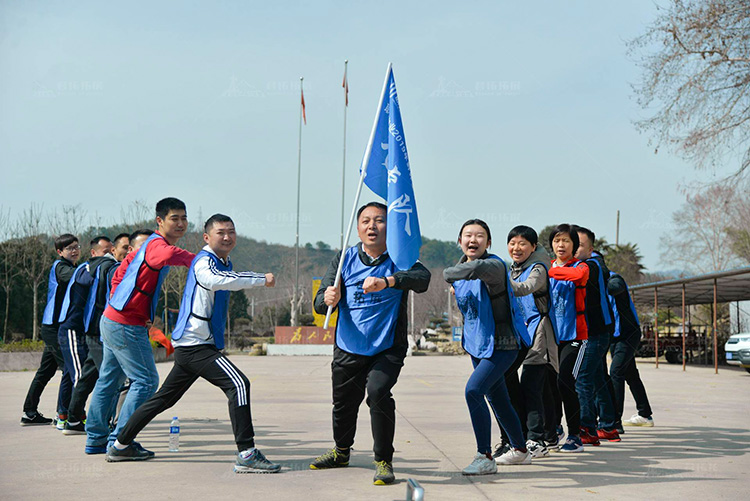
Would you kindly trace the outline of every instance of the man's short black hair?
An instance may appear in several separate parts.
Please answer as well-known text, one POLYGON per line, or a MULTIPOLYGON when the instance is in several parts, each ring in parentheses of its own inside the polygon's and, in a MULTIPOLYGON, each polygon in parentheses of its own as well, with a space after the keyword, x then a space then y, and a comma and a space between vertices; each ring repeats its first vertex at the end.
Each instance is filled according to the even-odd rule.
POLYGON ((129 237, 129 245, 132 246, 136 238, 140 236, 151 236, 154 232, 153 230, 147 229, 139 229, 130 234, 129 237))
POLYGON ((78 242, 78 238, 74 235, 70 234, 63 234, 54 239, 55 249, 61 251, 65 248, 73 243, 78 242))
POLYGON ((180 200, 176 198, 171 197, 167 197, 157 202, 155 211, 157 217, 164 219, 170 211, 174 211, 181 210, 186 211, 186 207, 185 203, 180 200))
POLYGON ((357 212, 357 220, 358 220, 361 214, 366 208, 371 207, 375 207, 387 213, 387 207, 385 204, 378 202, 374 202, 374 201, 366 204, 360 207, 357 212))
POLYGON ((573 246, 572 254, 574 257, 580 245, 580 240, 577 232, 574 228, 574 225, 564 223, 558 225, 554 228, 550 234, 549 238, 549 242, 550 248, 552 248, 554 254, 554 249, 553 242, 554 238, 559 234, 563 233, 568 234, 572 241, 573 246))
POLYGON ((589 239, 592 247, 595 241, 595 236, 594 232, 589 229, 585 227, 574 225, 573 226, 573 230, 577 232, 578 233, 582 233, 586 235, 589 239))
POLYGON ((204 233, 208 233, 212 226, 216 223, 221 223, 228 222, 234 224, 233 220, 230 217, 223 214, 218 213, 213 215, 205 222, 204 227, 204 233))
POLYGON ((130 234, 128 233, 120 233, 113 239, 113 243, 118 241, 123 238, 124 238, 128 239, 128 243, 130 239, 130 234))
POLYGON ((108 243, 112 243, 112 242, 107 236, 101 235, 96 237, 95 237, 91 240, 89 244, 92 248, 99 245, 100 241, 103 240, 108 243))
POLYGON ((528 226, 523 225, 519 225, 510 230, 507 239, 508 244, 513 237, 519 236, 523 238, 533 245, 536 245, 538 242, 538 236, 536 231, 532 228, 528 226))

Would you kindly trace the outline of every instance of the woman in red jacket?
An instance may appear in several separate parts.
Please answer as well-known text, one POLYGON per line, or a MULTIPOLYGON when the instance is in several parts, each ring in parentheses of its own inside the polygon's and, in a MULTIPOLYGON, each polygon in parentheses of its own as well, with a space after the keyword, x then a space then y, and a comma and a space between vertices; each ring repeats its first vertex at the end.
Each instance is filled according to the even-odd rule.
POLYGON ((559 452, 583 452, 583 445, 580 438, 580 404, 575 388, 575 380, 583 358, 587 341, 587 326, 585 316, 585 286, 588 280, 589 270, 587 265, 573 258, 579 245, 578 233, 567 224, 560 224, 550 233, 549 242, 555 256, 549 271, 551 297, 558 343, 559 366, 558 385, 563 402, 568 430, 568 436, 564 444, 559 448, 559 452))

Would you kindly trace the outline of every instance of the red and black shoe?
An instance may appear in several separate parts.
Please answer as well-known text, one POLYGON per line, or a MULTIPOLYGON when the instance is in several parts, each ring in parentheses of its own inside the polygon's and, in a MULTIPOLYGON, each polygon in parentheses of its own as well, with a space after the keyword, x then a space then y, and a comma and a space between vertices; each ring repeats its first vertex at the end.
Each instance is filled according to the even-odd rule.
POLYGON ((611 442, 620 442, 621 440, 619 433, 616 428, 610 430, 598 429, 597 432, 598 438, 603 440, 605 439, 611 442))
POLYGON ((580 430, 580 437, 582 444, 586 445, 599 446, 600 442, 599 438, 596 432, 589 428, 581 427, 580 430))

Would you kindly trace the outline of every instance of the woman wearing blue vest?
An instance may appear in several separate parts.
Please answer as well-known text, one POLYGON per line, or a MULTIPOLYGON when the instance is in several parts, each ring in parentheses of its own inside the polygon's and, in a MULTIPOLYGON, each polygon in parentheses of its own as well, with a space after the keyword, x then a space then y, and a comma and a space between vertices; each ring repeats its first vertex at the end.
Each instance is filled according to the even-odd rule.
POLYGON ((558 349, 552 322, 550 320, 550 301, 548 272, 550 257, 544 248, 538 245, 538 235, 534 229, 522 225, 514 228, 509 232, 507 241, 509 254, 512 260, 510 275, 512 279, 510 283, 524 316, 529 333, 532 337, 531 346, 523 362, 523 368, 520 382, 526 415, 527 435, 527 447, 533 459, 548 455, 548 446, 556 446, 558 441, 556 430, 552 429, 551 436, 545 436, 545 407, 554 407, 554 401, 544 401, 545 387, 549 370, 558 373, 558 349))
POLYGON ((314 299, 314 306, 317 313, 324 314, 329 306, 338 308, 333 360, 331 365, 333 394, 333 431, 335 447, 312 461, 309 468, 316 470, 348 466, 356 429, 358 410, 366 394, 370 412, 376 470, 373 480, 374 485, 392 484, 395 480, 392 463, 394 451, 393 442, 395 431, 395 403, 391 391, 397 381, 408 348, 407 335, 408 318, 407 309, 409 289, 420 294, 428 289, 431 274, 419 261, 407 270, 399 270, 388 254, 386 244, 386 220, 387 208, 383 203, 372 202, 360 207, 357 214, 358 245, 346 249, 339 288, 334 287, 340 254, 333 259, 314 299))
POLYGON ((452 285, 458 306, 464 318, 462 346, 470 355, 474 370, 467 383, 465 393, 477 445, 477 452, 471 464, 461 471, 465 475, 480 475, 497 473, 497 464, 530 464, 531 458, 526 446, 519 418, 511 403, 505 384, 504 373, 517 357, 520 341, 513 323, 512 300, 507 269, 505 264, 500 258, 487 252, 491 244, 491 234, 488 225, 480 219, 471 219, 462 226, 459 233, 458 242, 464 254, 458 264, 444 270, 444 279, 452 285), (485 397, 509 438, 512 449, 494 460, 491 454, 491 419, 485 397))

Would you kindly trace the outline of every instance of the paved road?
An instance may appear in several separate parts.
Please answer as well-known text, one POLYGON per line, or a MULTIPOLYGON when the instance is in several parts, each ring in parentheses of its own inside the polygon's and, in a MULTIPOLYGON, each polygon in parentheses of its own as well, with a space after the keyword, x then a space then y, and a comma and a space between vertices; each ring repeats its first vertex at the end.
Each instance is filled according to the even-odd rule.
MULTIPOLYGON (((723 369, 715 376, 712 369, 690 368, 684 374, 678 366, 641 364, 641 372, 655 411, 656 428, 627 428, 622 443, 607 443, 577 455, 553 454, 528 466, 504 467, 494 476, 463 478, 459 472, 474 456, 474 440, 462 391, 472 365, 467 357, 409 357, 394 392, 398 407, 394 465, 399 482, 392 486, 374 486, 368 409, 361 409, 357 439, 350 468, 330 471, 307 470, 308 461, 331 445, 329 357, 252 357, 237 354, 231 358, 252 380, 251 399, 258 445, 270 459, 283 463, 284 469, 278 475, 237 475, 232 472, 234 447, 224 394, 200 380, 173 409, 156 418, 139 436, 144 446, 157 452, 156 458, 147 462, 108 464, 102 456, 85 456, 83 436, 63 436, 51 427, 19 427, 21 405, 33 372, 0 372, 0 499, 232 499, 343 499, 382 500, 405 499, 405 478, 416 478, 426 490, 425 500, 529 499, 547 495, 551 499, 736 499, 750 489, 750 374, 734 369, 723 369), (167 452, 169 422, 174 414, 180 417, 182 432, 180 453, 167 452)), ((44 393, 40 410, 50 417, 54 410, 59 374, 44 393)), ((158 365, 163 380, 172 363, 158 365)), ((626 402, 627 417, 634 412, 633 401, 626 402)))

